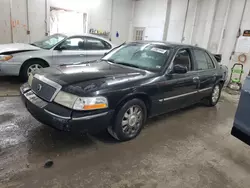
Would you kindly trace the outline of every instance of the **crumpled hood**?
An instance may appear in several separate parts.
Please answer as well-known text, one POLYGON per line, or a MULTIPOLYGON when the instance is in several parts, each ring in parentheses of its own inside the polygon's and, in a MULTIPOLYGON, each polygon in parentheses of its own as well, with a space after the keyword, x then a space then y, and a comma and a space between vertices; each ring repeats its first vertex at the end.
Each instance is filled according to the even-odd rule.
POLYGON ((1 44, 0 47, 0 54, 2 53, 9 52, 22 51, 22 50, 26 51, 31 50, 41 50, 41 48, 35 46, 29 45, 31 44, 17 43, 12 43, 8 44, 1 44))

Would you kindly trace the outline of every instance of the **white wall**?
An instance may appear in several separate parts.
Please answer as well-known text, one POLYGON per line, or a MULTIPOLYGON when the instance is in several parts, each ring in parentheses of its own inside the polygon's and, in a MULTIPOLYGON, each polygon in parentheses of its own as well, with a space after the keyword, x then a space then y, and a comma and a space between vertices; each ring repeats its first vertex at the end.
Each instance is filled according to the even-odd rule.
POLYGON ((113 6, 112 23, 111 38, 113 43, 116 44, 120 44, 124 42, 128 41, 129 37, 130 26, 132 19, 131 14, 132 16, 133 6, 133 2, 129 0, 115 0, 113 6), (119 37, 116 37, 116 34, 118 31, 119 37))
POLYGON ((9 0, 1 0, 0 3, 0 7, 4 7, 5 8, 1 8, 0 25, 0 43, 7 43, 11 41, 11 36, 10 13, 10 4, 9 0))
POLYGON ((44 37, 47 31, 49 33, 49 19, 50 7, 54 7, 68 10, 72 10, 88 14, 88 30, 92 28, 111 32, 112 36, 111 37, 112 41, 116 44, 120 44, 120 43, 128 40, 131 22, 132 6, 133 5, 132 0, 49 0, 46 7, 46 0, 28 0, 28 18, 26 9, 27 7, 27 0, 0 0, 0 7, 4 7, 0 14, 0 43, 19 42, 32 42, 40 39, 44 37), (12 21, 12 28, 10 22, 10 11, 11 9, 12 21), (120 35, 118 38, 115 35, 116 31, 118 31, 120 35), (29 30, 31 34, 27 35, 27 30, 29 30), (10 9, 10 1, 12 5, 10 9), (11 33, 13 33, 13 37, 12 37, 11 33), (113 3, 113 9, 112 6, 112 1, 113 3), (111 17, 113 14, 113 18, 111 17))
POLYGON ((145 37, 144 35, 145 40, 162 40, 164 28, 165 18, 166 17, 167 1, 165 0, 142 0, 140 1, 136 1, 135 6, 134 12, 133 27, 144 27, 146 28, 145 33, 145 37))
MULTIPOLYGON (((188 44, 196 45, 207 49, 214 53, 222 53, 222 63, 228 65, 229 69, 231 68, 240 53, 236 53, 232 56, 232 60, 230 60, 231 55, 235 50, 235 44, 238 40, 237 37, 245 0, 169 0, 157 0, 153 1, 149 0, 139 0, 141 1, 136 1, 134 11, 133 27, 145 27, 145 40, 162 40, 164 35, 164 25, 167 24, 167 41, 176 42, 181 42, 188 44), (171 1, 170 17, 166 19, 167 3, 171 1), (169 24, 165 21, 169 19, 169 24), (187 18, 185 16, 187 10, 187 18)), ((242 32, 247 29, 250 30, 250 0, 247 0, 246 8, 241 27, 242 32)), ((246 53, 249 59, 244 66, 245 76, 249 72, 250 66, 250 53, 246 53)))
POLYGON ((169 24, 168 29, 168 33, 167 37, 168 41, 173 42, 180 42, 182 41, 182 37, 184 26, 186 14, 187 4, 188 1, 178 0, 173 0, 171 6, 171 10, 169 24), (179 11, 174 11, 177 10, 179 11))
POLYGON ((89 23, 88 28, 101 29, 101 30, 110 31, 111 23, 111 16, 112 4, 112 0, 101 0, 99 4, 98 5, 94 7, 89 10, 89 23))

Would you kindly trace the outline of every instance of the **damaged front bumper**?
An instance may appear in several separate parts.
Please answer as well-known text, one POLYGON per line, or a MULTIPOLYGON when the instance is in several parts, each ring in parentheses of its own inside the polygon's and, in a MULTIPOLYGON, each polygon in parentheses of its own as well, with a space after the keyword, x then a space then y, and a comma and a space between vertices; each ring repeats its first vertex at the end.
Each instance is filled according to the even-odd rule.
POLYGON ((27 84, 22 85, 20 89, 22 99, 26 107, 33 117, 42 123, 50 126, 59 130, 71 132, 86 132, 93 133, 98 132, 105 129, 110 125, 113 114, 113 110, 84 111, 77 111, 70 109, 64 107, 53 102, 48 102, 40 98, 31 90, 30 86, 26 83, 27 84))

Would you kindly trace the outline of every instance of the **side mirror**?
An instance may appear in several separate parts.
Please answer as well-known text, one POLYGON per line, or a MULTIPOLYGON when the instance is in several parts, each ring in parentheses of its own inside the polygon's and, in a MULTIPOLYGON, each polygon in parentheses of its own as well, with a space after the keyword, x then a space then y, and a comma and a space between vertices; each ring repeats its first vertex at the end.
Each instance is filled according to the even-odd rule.
POLYGON ((63 51, 61 50, 66 50, 67 48, 68 47, 64 44, 60 44, 54 48, 54 50, 63 51))
POLYGON ((57 49, 59 51, 66 50, 66 46, 62 45, 63 46, 58 46, 57 49))
POLYGON ((221 63, 222 58, 222 54, 213 54, 218 63, 221 63))
POLYGON ((187 67, 179 64, 175 64, 177 65, 174 65, 173 69, 173 73, 182 74, 188 73, 186 72, 188 71, 187 67))
POLYGON ((104 55, 105 56, 109 53, 107 52, 105 52, 104 55))

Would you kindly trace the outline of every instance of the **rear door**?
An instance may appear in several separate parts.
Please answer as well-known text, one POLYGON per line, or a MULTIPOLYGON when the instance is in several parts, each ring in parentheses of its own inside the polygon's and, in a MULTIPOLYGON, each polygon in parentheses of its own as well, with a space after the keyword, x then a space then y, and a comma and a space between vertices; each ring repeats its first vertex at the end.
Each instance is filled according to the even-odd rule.
POLYGON ((84 48, 84 38, 80 36, 74 36, 76 37, 71 37, 67 39, 57 46, 53 51, 53 63, 56 65, 73 63, 80 62, 84 62, 84 57, 85 53, 84 48))
POLYGON ((241 95, 239 100, 238 107, 236 112, 232 130, 231 133, 231 134, 245 143, 249 145, 250 145, 250 118, 249 114, 250 108, 250 78, 248 75, 245 80, 241 91, 241 95))
POLYGON ((215 65, 208 53, 204 50, 202 49, 197 48, 193 49, 193 52, 196 63, 196 69, 198 74, 199 84, 198 88, 199 90, 199 95, 197 96, 199 99, 199 100, 209 95, 211 92, 216 81, 217 75, 217 70, 215 65))
POLYGON ((85 37, 84 49, 85 51, 85 61, 94 61, 100 59, 105 53, 109 52, 112 48, 111 44, 101 39, 93 37, 85 37))
POLYGON ((181 108, 189 105, 195 102, 196 101, 197 89, 199 81, 197 80, 198 76, 197 72, 195 71, 194 70, 194 65, 192 56, 191 51, 189 48, 179 49, 173 61, 172 67, 175 65, 179 65, 186 66, 188 70, 187 73, 182 74, 173 72, 165 74, 165 80, 160 87, 164 94, 164 98, 162 99, 163 105, 163 111, 166 112, 181 108))

